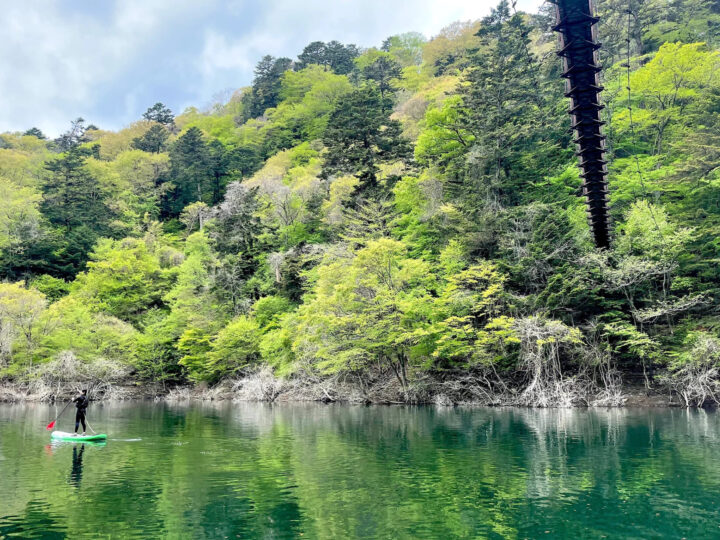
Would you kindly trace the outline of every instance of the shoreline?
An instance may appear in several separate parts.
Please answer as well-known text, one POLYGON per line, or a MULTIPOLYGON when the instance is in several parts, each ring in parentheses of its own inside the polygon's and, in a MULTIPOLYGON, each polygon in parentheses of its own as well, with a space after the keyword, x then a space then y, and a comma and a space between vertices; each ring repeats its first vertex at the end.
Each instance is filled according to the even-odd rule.
POLYGON ((79 386, 89 386, 92 401, 139 401, 148 400, 174 402, 185 401, 218 401, 280 403, 331 403, 377 405, 432 405, 444 407, 466 406, 485 407, 570 408, 676 408, 686 406, 677 395, 666 389, 649 389, 642 385, 629 385, 621 389, 610 402, 604 393, 589 394, 577 402, 536 405, 518 401, 518 394, 497 395, 484 399, 451 399, 448 395, 440 393, 425 396, 427 399, 405 399, 401 393, 390 393, 386 396, 372 399, 360 393, 358 387, 350 385, 345 391, 319 389, 316 384, 287 384, 285 388, 279 387, 267 388, 247 383, 254 382, 251 377, 232 381, 225 381, 211 387, 203 385, 181 385, 166 387, 156 384, 144 384, 133 381, 125 381, 99 391, 87 382, 60 384, 51 391, 39 392, 28 383, 0 382, 0 403, 52 403, 65 400, 74 394, 79 386))

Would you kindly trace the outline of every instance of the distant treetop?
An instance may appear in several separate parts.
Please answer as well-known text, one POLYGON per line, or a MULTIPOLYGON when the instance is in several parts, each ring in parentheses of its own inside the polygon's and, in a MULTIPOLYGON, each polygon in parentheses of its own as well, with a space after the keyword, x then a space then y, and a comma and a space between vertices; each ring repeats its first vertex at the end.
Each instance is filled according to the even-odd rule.
POLYGON ((80 145, 81 143, 86 142, 85 133, 88 128, 85 124, 85 120, 81 117, 79 117, 72 122, 70 129, 62 134, 54 140, 55 145, 60 152, 66 152, 80 145))
POLYGON ((153 121, 170 128, 174 123, 174 116, 171 110, 162 103, 158 102, 151 107, 143 114, 143 118, 149 121, 153 121))
POLYGON ((337 41, 331 41, 327 43, 319 41, 315 41, 306 46, 302 53, 298 55, 298 62, 297 67, 301 69, 315 63, 333 71, 338 74, 349 74, 354 68, 353 60, 359 55, 359 51, 356 45, 351 44, 345 45, 337 41))
POLYGON ((46 139, 46 136, 44 134, 40 129, 36 127, 32 127, 23 133, 23 135, 30 136, 34 136, 42 140, 46 139))

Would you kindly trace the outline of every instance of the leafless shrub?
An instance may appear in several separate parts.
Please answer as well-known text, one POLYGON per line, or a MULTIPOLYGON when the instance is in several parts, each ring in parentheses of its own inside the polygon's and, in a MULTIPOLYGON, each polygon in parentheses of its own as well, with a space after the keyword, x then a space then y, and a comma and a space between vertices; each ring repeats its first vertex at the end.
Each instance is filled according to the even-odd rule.
POLYGON ((285 381, 275 376, 270 367, 266 366, 255 372, 251 373, 235 382, 232 387, 232 391, 234 396, 234 400, 243 401, 261 401, 274 402, 286 387, 285 381))
POLYGON ((696 406, 702 406, 709 402, 720 405, 720 339, 705 333, 699 333, 696 337, 692 348, 670 367, 670 372, 659 379, 680 395, 687 407, 696 406))
POLYGON ((580 370, 575 376, 568 376, 563 373, 561 358, 576 353, 581 342, 578 330, 567 326, 559 321, 548 320, 538 316, 516 319, 514 330, 520 341, 520 363, 529 378, 529 382, 519 397, 519 404, 541 407, 558 406, 567 407, 580 402, 587 402, 587 397, 591 390, 592 385, 584 370, 580 370))
POLYGON ((116 387, 117 383, 126 379, 129 372, 128 367, 115 361, 101 358, 89 363, 83 362, 76 357, 72 351, 63 351, 57 355, 55 359, 28 370, 26 377, 28 381, 27 388, 28 394, 39 400, 50 400, 85 387, 91 399, 107 398, 124 398, 124 392, 116 387))

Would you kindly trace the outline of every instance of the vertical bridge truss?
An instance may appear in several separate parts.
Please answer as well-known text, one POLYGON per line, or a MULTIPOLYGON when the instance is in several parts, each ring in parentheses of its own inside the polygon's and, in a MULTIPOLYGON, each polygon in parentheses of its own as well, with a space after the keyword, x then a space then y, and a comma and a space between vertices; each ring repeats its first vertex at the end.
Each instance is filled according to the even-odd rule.
POLYGON ((560 33, 560 50, 556 53, 563 58, 563 78, 567 79, 565 96, 570 98, 569 114, 572 118, 572 129, 576 135, 575 140, 583 184, 583 192, 586 198, 588 210, 588 218, 596 246, 600 248, 607 248, 610 243, 610 224, 608 207, 607 164, 605 158, 605 138, 601 131, 600 111, 604 106, 599 103, 599 94, 603 88, 599 82, 600 67, 597 50, 601 47, 596 38, 596 24, 599 19, 595 17, 593 0, 552 0, 556 13, 556 24, 552 29, 560 33))

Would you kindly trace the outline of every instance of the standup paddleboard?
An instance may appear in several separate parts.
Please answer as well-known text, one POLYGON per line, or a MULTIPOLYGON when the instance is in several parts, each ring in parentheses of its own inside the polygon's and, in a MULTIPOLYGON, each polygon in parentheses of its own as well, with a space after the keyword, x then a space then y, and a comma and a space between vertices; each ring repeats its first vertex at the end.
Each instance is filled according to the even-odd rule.
POLYGON ((50 434, 52 439, 74 441, 94 441, 107 440, 107 434, 102 434, 86 435, 84 436, 72 433, 59 431, 54 431, 50 434))

